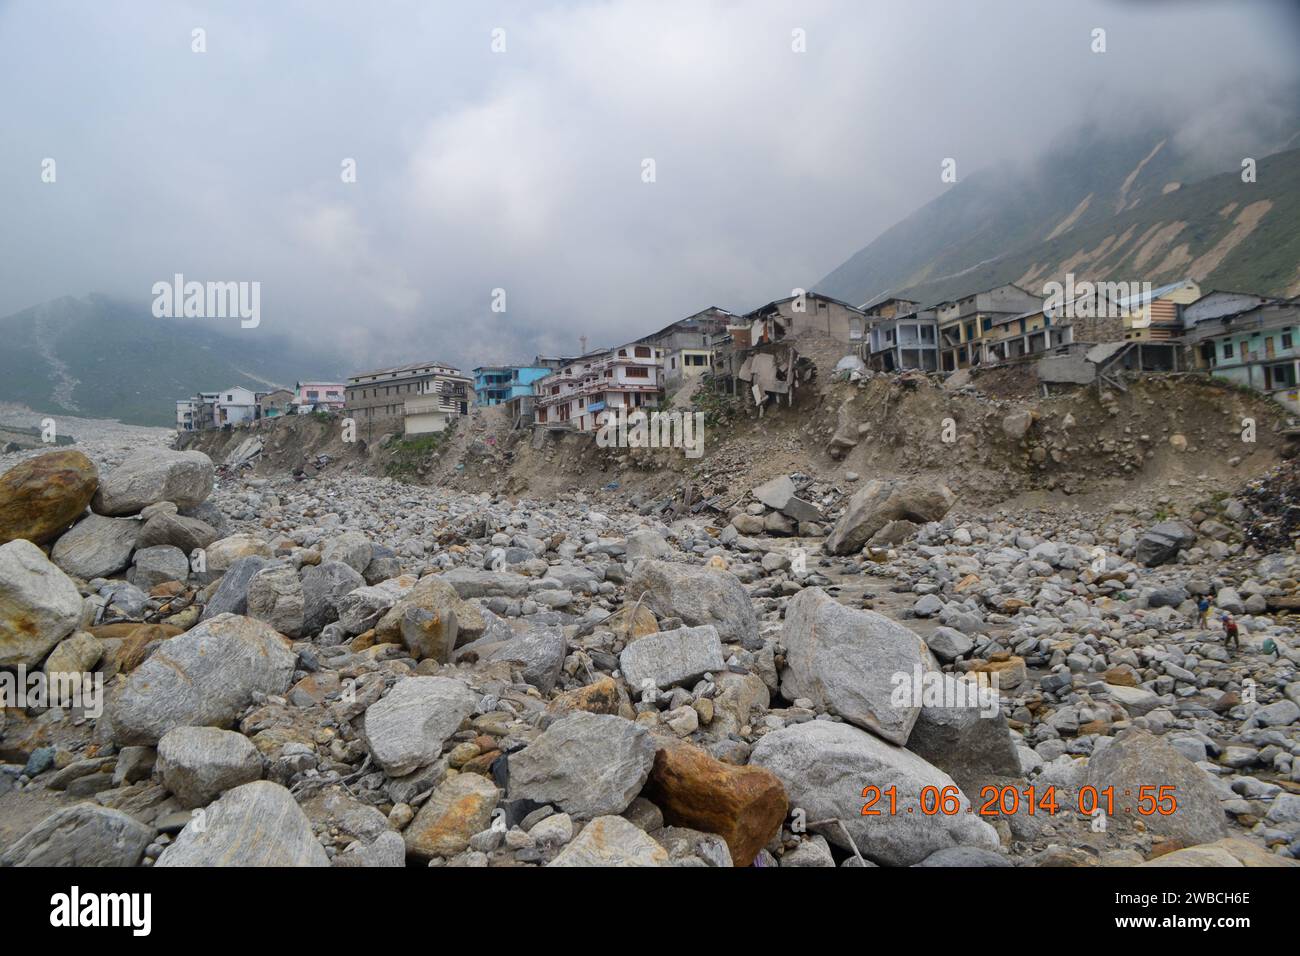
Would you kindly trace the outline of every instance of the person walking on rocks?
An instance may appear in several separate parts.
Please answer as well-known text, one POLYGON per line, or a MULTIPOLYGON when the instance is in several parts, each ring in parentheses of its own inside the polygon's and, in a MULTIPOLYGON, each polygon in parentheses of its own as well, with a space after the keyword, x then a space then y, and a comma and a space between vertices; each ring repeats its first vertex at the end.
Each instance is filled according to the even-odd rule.
POLYGON ((1225 647, 1234 647, 1239 649, 1239 632, 1237 623, 1231 614, 1227 614, 1222 617, 1225 636, 1225 647))
POLYGON ((1208 597, 1202 596, 1197 604, 1199 626, 1200 630, 1208 630, 1208 620, 1211 606, 1208 597))

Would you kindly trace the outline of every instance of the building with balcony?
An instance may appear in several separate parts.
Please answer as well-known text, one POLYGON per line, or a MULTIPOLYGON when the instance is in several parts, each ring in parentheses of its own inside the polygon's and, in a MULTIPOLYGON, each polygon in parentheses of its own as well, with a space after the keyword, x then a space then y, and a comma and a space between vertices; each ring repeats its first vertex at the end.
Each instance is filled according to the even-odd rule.
POLYGON ((550 373, 553 369, 540 365, 530 366, 484 366, 473 369, 474 379, 473 385, 476 405, 483 407, 510 403, 512 399, 532 395, 532 384, 550 373))
POLYGON ((316 409, 342 409, 346 402, 346 387, 345 383, 327 382, 300 382, 295 385, 295 403, 301 411, 307 412, 316 409))
POLYGON ((1194 366, 1206 370, 1212 376, 1253 388, 1270 396, 1292 411, 1300 411, 1300 301, 1298 297, 1287 300, 1267 300, 1252 308, 1200 321, 1186 331, 1186 345, 1194 366))
POLYGON ((446 427, 446 418, 467 414, 472 397, 472 380, 455 367, 434 361, 408 363, 395 367, 359 373, 348 378, 345 391, 347 412, 368 437, 377 437, 381 431, 407 431, 407 400, 416 400, 415 427, 435 431, 446 427))
POLYGON ((938 319, 933 309, 927 309, 886 318, 877 318, 869 333, 868 366, 878 371, 891 372, 910 370, 935 371, 939 369, 938 336, 938 319))
POLYGON ((602 412, 625 408, 629 410, 657 408, 660 403, 663 385, 662 350, 647 344, 631 343, 617 348, 592 352, 534 382, 534 424, 540 426, 570 428, 581 431, 596 431, 603 420, 602 412))
POLYGON ((985 338, 999 320, 1009 320, 1041 308, 1043 304, 1042 298, 1013 284, 1004 285, 935 306, 939 332, 940 371, 950 372, 988 361, 985 338))

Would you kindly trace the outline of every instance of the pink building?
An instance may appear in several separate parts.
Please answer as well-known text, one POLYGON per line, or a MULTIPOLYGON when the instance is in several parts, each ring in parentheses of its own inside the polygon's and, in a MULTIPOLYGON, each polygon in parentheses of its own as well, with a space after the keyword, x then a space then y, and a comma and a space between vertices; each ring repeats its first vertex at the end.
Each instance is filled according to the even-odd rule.
POLYGON ((342 408, 345 403, 345 383, 331 382, 298 382, 296 388, 295 402, 300 406, 323 406, 329 408, 342 408))

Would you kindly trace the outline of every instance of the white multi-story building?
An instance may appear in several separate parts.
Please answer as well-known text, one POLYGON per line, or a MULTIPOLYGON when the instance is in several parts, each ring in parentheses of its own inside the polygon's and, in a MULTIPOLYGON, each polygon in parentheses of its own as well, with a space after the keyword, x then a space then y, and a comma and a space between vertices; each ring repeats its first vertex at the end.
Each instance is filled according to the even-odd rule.
POLYGON ((256 420, 258 411, 257 395, 254 391, 240 386, 235 386, 219 391, 216 403, 216 426, 235 425, 245 422, 256 420))
POLYGON ((534 383, 535 404, 535 423, 542 426, 565 425, 581 431, 596 431, 604 420, 601 412, 659 407, 663 385, 663 350, 647 344, 629 344, 617 348, 589 353, 534 383))

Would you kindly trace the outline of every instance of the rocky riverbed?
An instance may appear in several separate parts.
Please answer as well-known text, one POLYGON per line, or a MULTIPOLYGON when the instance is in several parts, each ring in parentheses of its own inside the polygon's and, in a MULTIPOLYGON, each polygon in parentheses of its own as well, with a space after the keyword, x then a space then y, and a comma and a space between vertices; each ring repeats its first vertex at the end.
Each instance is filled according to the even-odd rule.
POLYGON ((1300 555, 1244 542, 1253 514, 1230 494, 1171 514, 1161 502, 1103 510, 971 512, 936 482, 853 479, 844 490, 801 474, 773 479, 733 506, 672 521, 571 493, 549 502, 452 493, 370 477, 219 478, 203 453, 166 451, 150 440, 85 458, 75 450, 23 455, 0 480, 0 668, 103 679, 103 699, 55 706, 7 703, 0 725, 0 864, 445 866, 590 865, 796 866, 1295 865, 1300 853, 1300 682, 1293 621, 1300 555), (1239 646, 1225 646, 1224 617, 1239 625, 1239 646), (1202 627, 1196 601, 1204 596, 1214 605, 1202 627))

